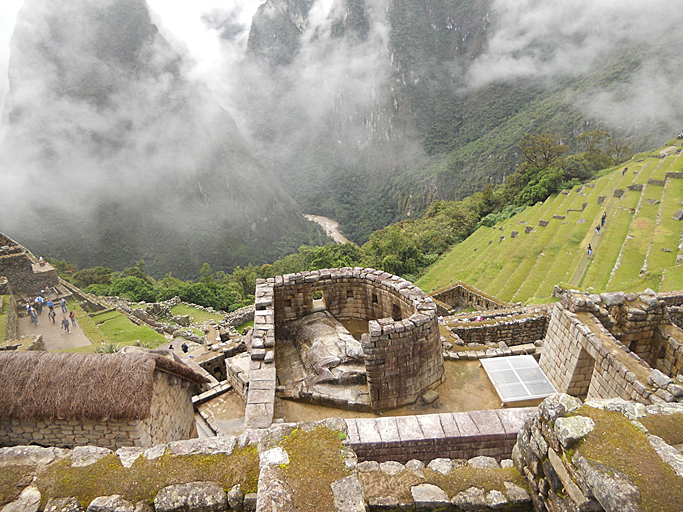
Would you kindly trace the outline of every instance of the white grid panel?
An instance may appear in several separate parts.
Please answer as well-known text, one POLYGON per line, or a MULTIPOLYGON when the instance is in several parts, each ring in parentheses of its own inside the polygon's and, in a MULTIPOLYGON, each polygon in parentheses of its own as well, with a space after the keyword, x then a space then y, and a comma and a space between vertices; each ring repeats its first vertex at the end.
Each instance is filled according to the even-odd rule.
POLYGON ((542 371, 532 355, 521 355, 519 356, 511 356, 480 359, 482 365, 503 403, 523 401, 544 398, 556 393, 555 388, 542 371))

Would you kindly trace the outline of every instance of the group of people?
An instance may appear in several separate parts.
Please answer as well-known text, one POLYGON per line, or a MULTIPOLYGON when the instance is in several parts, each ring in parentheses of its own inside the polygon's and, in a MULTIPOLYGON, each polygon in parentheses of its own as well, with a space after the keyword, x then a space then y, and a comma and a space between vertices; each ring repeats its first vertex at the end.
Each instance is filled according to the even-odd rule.
MULTIPOLYGON (((603 212, 600 223, 596 225, 595 230, 596 237, 597 236, 599 236, 601 230, 604 226, 606 222, 606 216, 607 216, 606 212, 603 212)), ((589 243, 587 250, 588 258, 590 259, 593 253, 592 245, 589 243)))
MULTIPOLYGON (((188 353, 189 349, 189 348, 186 342, 183 342, 181 346, 183 353, 188 353)), ((169 344, 169 348, 170 350, 174 350, 173 343, 169 344)))
MULTIPOLYGON (((33 300, 29 299, 26 304, 26 312, 37 327, 39 325, 38 316, 42 314, 44 305, 49 309, 47 316, 49 321, 56 325, 56 319, 55 304, 51 299, 43 297, 44 290, 40 295, 36 296, 33 300)), ((65 298, 61 298, 57 303, 64 315, 60 324, 61 328, 70 333, 70 326, 76 326, 74 310, 69 312, 65 298)))

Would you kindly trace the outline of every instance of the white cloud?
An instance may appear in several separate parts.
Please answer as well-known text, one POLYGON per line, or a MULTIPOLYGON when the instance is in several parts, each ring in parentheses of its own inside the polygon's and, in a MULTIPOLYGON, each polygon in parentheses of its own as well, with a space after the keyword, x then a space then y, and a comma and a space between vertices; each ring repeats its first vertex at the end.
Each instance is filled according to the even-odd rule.
POLYGON ((16 16, 24 0, 3 0, 0 4, 0 107, 2 106, 8 90, 8 82, 7 73, 10 51, 9 46, 16 20, 16 16))

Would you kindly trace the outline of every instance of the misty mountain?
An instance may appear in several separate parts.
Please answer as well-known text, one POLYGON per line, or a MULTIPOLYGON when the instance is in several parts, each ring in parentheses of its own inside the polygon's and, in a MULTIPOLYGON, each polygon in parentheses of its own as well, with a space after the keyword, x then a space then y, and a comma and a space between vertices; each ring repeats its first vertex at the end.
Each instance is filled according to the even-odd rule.
POLYGON ((1 149, 0 189, 3 195, 0 222, 4 231, 24 241, 33 251, 63 258, 82 267, 100 265, 122 268, 144 258, 151 273, 158 275, 171 271, 182 277, 195 276, 205 260, 217 271, 241 264, 271 261, 318 237, 320 232, 304 219, 274 173, 259 159, 238 129, 232 117, 214 99, 205 85, 188 77, 187 63, 165 40, 152 22, 144 0, 100 0, 58 1, 26 0, 20 13, 12 40, 9 72, 10 90, 6 103, 7 135, 1 149))
POLYGON ((624 139, 636 150, 661 144, 683 127, 683 91, 679 86, 683 64, 675 34, 682 15, 671 0, 651 3, 579 0, 558 6, 527 0, 379 0, 266 0, 252 21, 240 92, 254 142, 292 186, 289 191, 306 210, 335 218, 350 238, 362 243, 373 230, 422 210, 434 199, 458 199, 490 183, 500 183, 522 160, 516 143, 527 133, 555 132, 574 149, 579 149, 575 137, 586 129, 605 129, 624 139))

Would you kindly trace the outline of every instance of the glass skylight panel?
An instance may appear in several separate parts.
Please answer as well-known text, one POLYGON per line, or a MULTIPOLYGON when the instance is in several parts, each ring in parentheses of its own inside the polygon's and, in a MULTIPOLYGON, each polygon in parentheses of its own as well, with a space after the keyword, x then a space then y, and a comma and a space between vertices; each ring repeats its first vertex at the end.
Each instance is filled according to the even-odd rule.
POLYGON ((487 374, 503 403, 517 402, 531 400, 542 399, 557 392, 540 368, 532 355, 521 355, 519 356, 512 356, 481 359, 480 362, 487 374))

